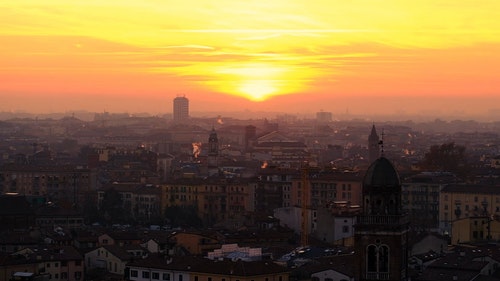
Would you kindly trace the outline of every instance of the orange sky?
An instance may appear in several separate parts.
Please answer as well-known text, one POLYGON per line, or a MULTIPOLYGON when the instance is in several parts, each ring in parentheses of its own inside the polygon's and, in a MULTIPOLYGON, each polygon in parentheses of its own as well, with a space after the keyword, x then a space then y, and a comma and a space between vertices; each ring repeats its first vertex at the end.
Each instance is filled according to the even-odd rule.
POLYGON ((430 112, 440 114, 461 112, 477 114, 500 108, 500 0, 425 0, 343 1, 331 0, 293 1, 289 0, 257 1, 143 0, 139 1, 113 0, 18 0, 0 1, 0 111, 56 112, 78 110, 124 112, 170 113, 173 97, 184 94, 189 98, 192 111, 235 111, 239 109, 254 111, 286 111, 292 113, 311 113, 319 111, 348 112, 356 114, 388 113, 393 114, 430 112))

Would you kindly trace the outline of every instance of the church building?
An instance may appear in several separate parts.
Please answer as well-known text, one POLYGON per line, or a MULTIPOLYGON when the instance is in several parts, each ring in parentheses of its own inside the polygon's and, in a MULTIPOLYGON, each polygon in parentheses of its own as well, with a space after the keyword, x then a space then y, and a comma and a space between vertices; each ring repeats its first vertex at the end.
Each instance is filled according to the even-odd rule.
POLYGON ((355 280, 408 280, 408 214, 403 213, 401 196, 402 194, 400 178, 392 163, 384 155, 373 162, 367 171, 363 181, 362 193, 363 201, 363 210, 357 221, 354 234, 355 258, 355 280))

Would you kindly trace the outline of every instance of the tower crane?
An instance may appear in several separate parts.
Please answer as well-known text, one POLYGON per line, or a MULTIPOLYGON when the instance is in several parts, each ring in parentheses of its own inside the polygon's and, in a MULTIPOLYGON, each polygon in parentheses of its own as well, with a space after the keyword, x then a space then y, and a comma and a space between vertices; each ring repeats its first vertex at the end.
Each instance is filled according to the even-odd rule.
POLYGON ((309 189, 309 171, 308 166, 303 166, 301 172, 301 183, 302 187, 301 192, 302 190, 301 197, 301 218, 302 216, 301 225, 301 247, 305 247, 309 245, 309 216, 307 208, 309 197, 310 190, 309 189))

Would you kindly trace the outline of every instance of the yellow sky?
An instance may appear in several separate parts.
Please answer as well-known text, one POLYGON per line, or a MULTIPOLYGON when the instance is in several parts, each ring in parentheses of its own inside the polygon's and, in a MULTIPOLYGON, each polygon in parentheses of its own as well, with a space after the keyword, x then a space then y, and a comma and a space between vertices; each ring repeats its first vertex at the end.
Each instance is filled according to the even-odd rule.
POLYGON ((192 108, 221 110, 240 107, 264 110, 335 110, 358 107, 360 112, 370 110, 376 100, 391 99, 407 106, 402 110, 417 111, 432 103, 440 104, 444 101, 478 99, 475 106, 455 104, 455 109, 477 111, 500 100, 500 1, 475 0, 420 0, 306 1, 276 0, 272 1, 196 0, 173 1, 167 0, 115 1, 18 0, 0 2, 0 95, 4 97, 0 110, 54 111, 83 109, 92 110, 169 112, 168 104, 179 93, 190 98, 192 108), (406 98, 414 100, 419 109, 404 102, 406 98))

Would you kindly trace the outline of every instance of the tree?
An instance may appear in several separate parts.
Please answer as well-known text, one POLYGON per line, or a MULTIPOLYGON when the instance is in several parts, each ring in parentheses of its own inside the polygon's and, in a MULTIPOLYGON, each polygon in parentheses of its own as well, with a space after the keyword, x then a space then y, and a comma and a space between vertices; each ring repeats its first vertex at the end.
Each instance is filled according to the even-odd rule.
POLYGON ((170 221, 170 224, 174 226, 183 226, 198 227, 202 226, 202 220, 198 217, 197 212, 195 207, 185 206, 172 206, 166 208, 165 213, 165 218, 170 221))
POLYGON ((105 191, 102 202, 100 207, 101 213, 104 217, 105 221, 109 223, 122 222, 124 218, 124 210, 121 198, 119 192, 112 188, 105 191))
POLYGON ((458 176, 462 178, 466 178, 469 173, 470 169, 468 162, 467 164, 466 150, 466 146, 457 145, 453 142, 430 146, 430 151, 426 153, 422 162, 421 165, 423 168, 435 171, 450 172, 454 173, 458 176))

